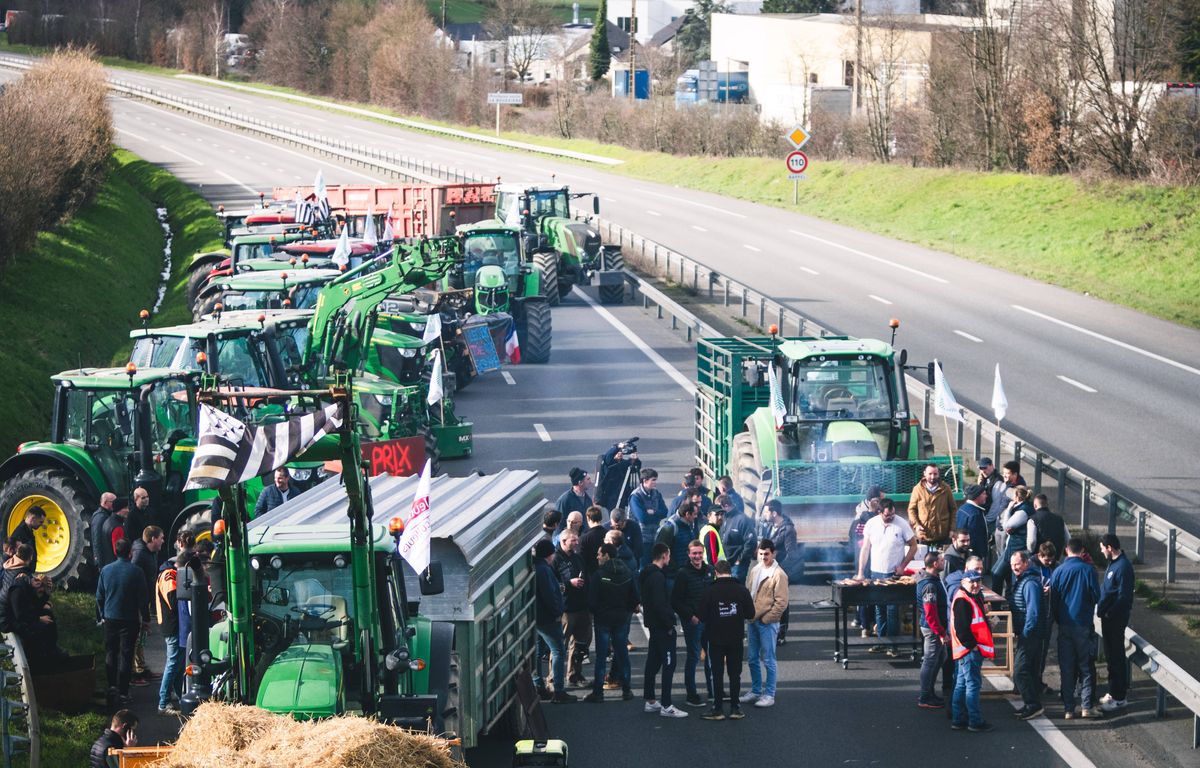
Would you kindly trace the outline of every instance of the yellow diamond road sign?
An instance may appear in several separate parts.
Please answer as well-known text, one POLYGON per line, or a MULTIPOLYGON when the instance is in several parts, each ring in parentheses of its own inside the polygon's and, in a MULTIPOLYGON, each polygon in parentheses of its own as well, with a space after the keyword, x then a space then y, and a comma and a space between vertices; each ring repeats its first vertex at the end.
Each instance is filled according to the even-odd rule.
POLYGON ((800 149, 810 138, 809 134, 801 127, 796 127, 787 136, 788 140, 793 144, 796 149, 800 149))

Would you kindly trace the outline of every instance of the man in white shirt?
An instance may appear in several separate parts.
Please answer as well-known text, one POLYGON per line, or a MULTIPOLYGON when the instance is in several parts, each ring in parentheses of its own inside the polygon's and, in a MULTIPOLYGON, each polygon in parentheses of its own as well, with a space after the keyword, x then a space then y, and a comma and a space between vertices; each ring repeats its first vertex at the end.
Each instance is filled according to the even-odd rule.
MULTIPOLYGON (((908 521, 895 515, 894 503, 886 498, 881 501, 879 514, 868 521, 863 528, 863 542, 859 557, 858 578, 882 579, 903 574, 905 564, 911 561, 916 551, 917 542, 913 531, 908 521)), ((893 604, 875 605, 877 634, 881 638, 887 638, 888 646, 880 645, 872 646, 868 652, 875 653, 886 652, 891 658, 900 655, 893 639, 900 627, 897 606, 893 604)))

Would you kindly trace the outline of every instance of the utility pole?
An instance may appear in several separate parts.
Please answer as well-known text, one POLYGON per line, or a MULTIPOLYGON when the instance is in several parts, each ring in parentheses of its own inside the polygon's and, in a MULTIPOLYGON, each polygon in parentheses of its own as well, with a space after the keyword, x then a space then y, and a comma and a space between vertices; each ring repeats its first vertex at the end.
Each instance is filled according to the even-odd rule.
POLYGON ((447 4, 446 0, 442 0, 441 7, 441 27, 444 33, 446 31, 447 11, 447 4))
POLYGON ((853 88, 852 99, 852 114, 857 115, 861 107, 861 80, 863 33, 862 10, 862 0, 856 0, 855 18, 856 22, 856 42, 855 63, 852 81, 853 88))
POLYGON ((629 54, 628 95, 631 100, 635 100, 636 84, 636 56, 635 52, 637 43, 636 38, 637 23, 636 10, 636 0, 631 0, 631 11, 629 37, 630 36, 629 54))

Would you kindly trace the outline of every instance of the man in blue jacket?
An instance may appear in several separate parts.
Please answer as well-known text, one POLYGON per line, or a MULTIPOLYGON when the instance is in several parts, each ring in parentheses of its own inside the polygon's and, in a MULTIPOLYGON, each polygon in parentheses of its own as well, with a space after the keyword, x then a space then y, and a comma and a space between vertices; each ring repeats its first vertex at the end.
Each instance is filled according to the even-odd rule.
POLYGON ((264 486, 262 493, 258 497, 255 508, 255 518, 259 517, 299 494, 299 490, 290 488, 290 476, 286 467, 279 467, 274 471, 273 484, 264 486))
POLYGON ((116 560, 101 570, 96 591, 97 606, 104 626, 106 653, 106 670, 110 705, 128 706, 133 702, 129 694, 135 643, 140 631, 149 626, 149 592, 145 576, 137 566, 130 562, 131 545, 128 539, 120 539, 115 548, 116 560))
POLYGON ((577 700, 575 696, 566 692, 565 652, 563 630, 561 620, 564 610, 563 587, 552 564, 555 556, 555 547, 549 541, 542 539, 535 544, 534 551, 535 573, 535 618, 537 634, 550 650, 551 673, 556 690, 552 694, 542 677, 540 660, 534 664, 533 681, 541 700, 551 700, 555 703, 566 703, 577 700))
POLYGON ((1101 708, 1107 712, 1118 711, 1126 706, 1129 683, 1128 664, 1125 652, 1125 631, 1128 625, 1133 601, 1134 572, 1131 563, 1122 551, 1119 539, 1115 534, 1107 533, 1101 538, 1100 549, 1109 562, 1101 588, 1096 614, 1101 618, 1102 639, 1108 671, 1109 691, 1100 701, 1101 708))
POLYGON ((966 501, 957 511, 955 528, 969 533, 971 542, 970 546, 974 553, 983 557, 988 551, 988 530, 986 518, 986 509, 982 506, 987 498, 987 491, 981 485, 973 484, 966 487, 964 497, 966 501))
POLYGON ((646 468, 641 471, 639 485, 629 497, 629 511, 640 526, 642 536, 643 550, 639 555, 639 562, 647 566, 651 560, 651 550, 655 541, 655 536, 662 522, 667 519, 669 513, 663 496, 657 489, 658 472, 654 469, 646 468))
POLYGON ((1059 625, 1058 650, 1061 678, 1061 694, 1065 710, 1064 719, 1103 717, 1101 711, 1093 706, 1096 676, 1095 663, 1095 633, 1093 627, 1095 609, 1100 590, 1095 571, 1092 566, 1080 557, 1085 550, 1081 539, 1073 536, 1066 545, 1066 559, 1053 573, 1050 583, 1050 602, 1054 617, 1059 625), (1081 683, 1081 712, 1077 714, 1075 708, 1076 681, 1081 683))
POLYGON ((1023 700, 1023 706, 1017 713, 1020 718, 1027 720, 1036 717, 1044 711, 1041 700, 1043 689, 1041 675, 1044 639, 1048 632, 1047 612, 1043 604, 1045 598, 1040 571, 1032 567, 1027 551, 1020 550, 1010 555, 1010 565, 1014 579, 1012 607, 1012 625, 1015 633, 1014 674, 1014 683, 1023 700))

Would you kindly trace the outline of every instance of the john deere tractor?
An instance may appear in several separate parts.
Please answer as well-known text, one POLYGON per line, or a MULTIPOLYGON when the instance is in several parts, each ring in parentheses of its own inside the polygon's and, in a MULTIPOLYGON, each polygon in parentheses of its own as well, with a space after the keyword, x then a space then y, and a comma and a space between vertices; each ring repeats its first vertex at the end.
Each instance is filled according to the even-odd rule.
POLYGON ((557 285, 542 284, 542 273, 523 260, 521 254, 521 232, 515 228, 498 226, 493 221, 460 226, 458 231, 463 240, 463 260, 460 268, 451 272, 445 280, 448 288, 473 289, 472 310, 474 314, 486 316, 507 313, 513 317, 524 363, 545 363, 549 361, 552 338, 552 324, 549 300, 545 293, 549 288, 557 296, 557 285))
MULTIPOLYGON (((128 368, 84 369, 64 372, 52 377, 55 393, 50 439, 21 443, 16 454, 0 465, 0 516, 9 535, 33 505, 46 511, 46 523, 36 531, 38 570, 71 585, 87 575, 90 518, 103 492, 110 492, 127 501, 137 486, 150 492, 152 521, 172 535, 182 526, 198 525, 207 518, 212 493, 182 490, 195 445, 197 373, 167 368, 138 368, 131 364, 128 368)), ((262 483, 255 481, 249 491, 255 497, 262 483)))
POLYGON ((567 187, 504 183, 496 186, 496 206, 494 220, 481 223, 485 225, 500 225, 520 232, 522 258, 538 271, 548 302, 554 307, 576 285, 598 284, 601 303, 620 304, 624 295, 624 262, 619 246, 603 246, 599 231, 589 221, 578 221, 572 218, 570 200, 591 195, 593 215, 599 215, 599 198, 589 193, 571 193, 567 187))

